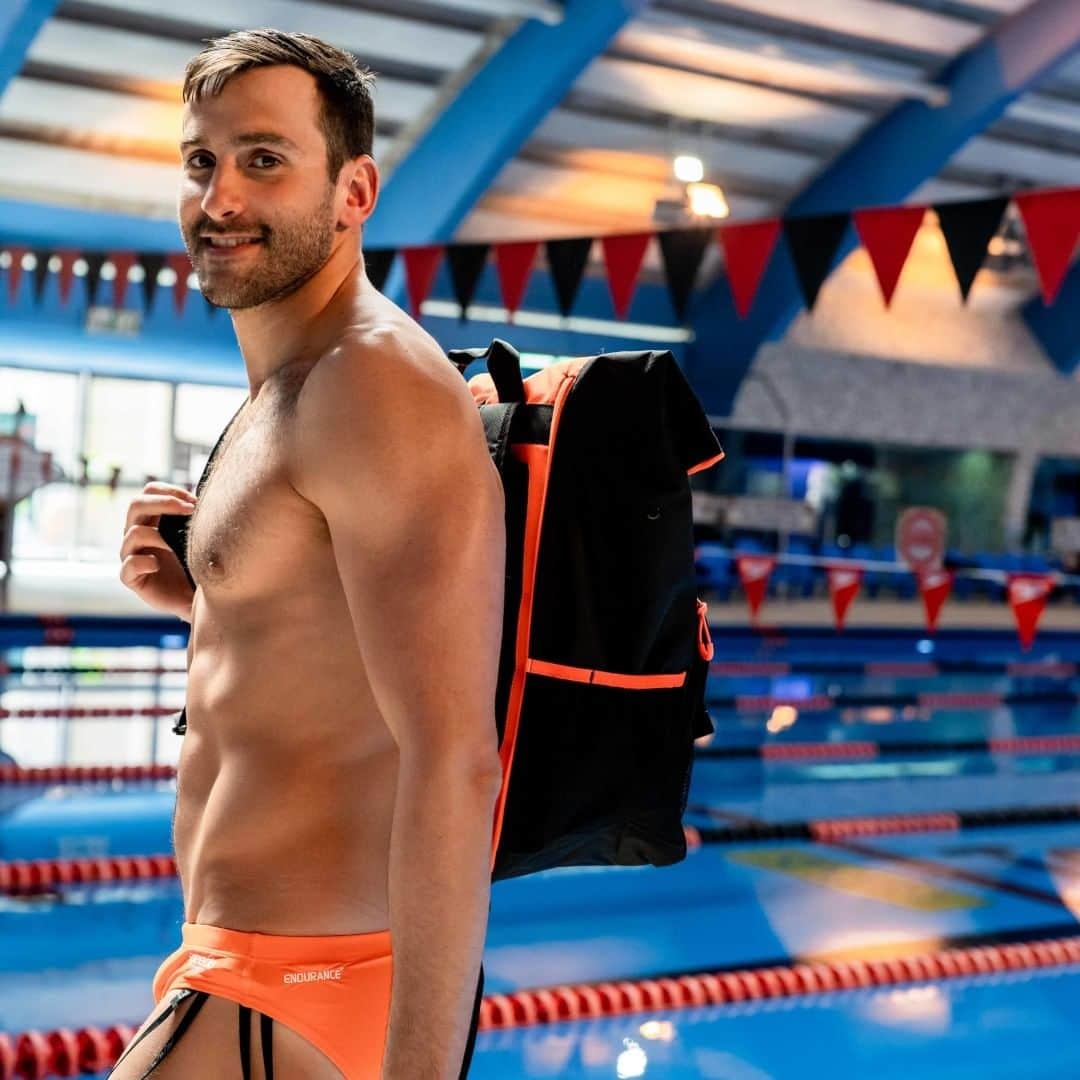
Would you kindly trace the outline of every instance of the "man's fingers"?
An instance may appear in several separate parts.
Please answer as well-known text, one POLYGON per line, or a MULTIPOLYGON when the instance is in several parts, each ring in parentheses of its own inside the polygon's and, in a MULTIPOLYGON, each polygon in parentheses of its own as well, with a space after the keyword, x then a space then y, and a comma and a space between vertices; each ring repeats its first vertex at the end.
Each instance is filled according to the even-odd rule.
POLYGON ((156 526, 162 514, 190 515, 195 507, 195 500, 174 495, 156 494, 146 494, 133 499, 126 514, 125 533, 132 525, 141 524, 156 526))
POLYGON ((146 494, 154 494, 171 495, 187 499, 195 502, 196 496, 185 487, 163 481, 151 481, 144 486, 143 491, 146 494))
POLYGON ((157 556, 152 554, 138 555, 133 553, 122 560, 120 572, 120 580, 127 587, 134 588, 139 579, 149 574, 157 572, 159 568, 159 562, 157 556))
POLYGON ((130 554, 147 553, 147 549, 159 549, 165 551, 172 550, 156 528, 148 525, 135 525, 131 526, 126 532, 120 551, 121 560, 130 554))

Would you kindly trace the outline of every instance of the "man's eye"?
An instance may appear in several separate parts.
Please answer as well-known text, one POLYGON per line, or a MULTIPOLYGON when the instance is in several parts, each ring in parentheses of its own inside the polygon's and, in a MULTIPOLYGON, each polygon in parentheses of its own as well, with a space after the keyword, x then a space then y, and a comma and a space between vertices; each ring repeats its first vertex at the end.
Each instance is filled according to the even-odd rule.
POLYGON ((197 169, 201 169, 211 167, 213 163, 212 158, 208 155, 204 153, 197 153, 192 155, 188 158, 186 163, 188 168, 197 169))
POLYGON ((280 163, 278 159, 272 155, 266 154, 261 154, 255 156, 252 160, 252 164, 259 169, 266 169, 280 163))

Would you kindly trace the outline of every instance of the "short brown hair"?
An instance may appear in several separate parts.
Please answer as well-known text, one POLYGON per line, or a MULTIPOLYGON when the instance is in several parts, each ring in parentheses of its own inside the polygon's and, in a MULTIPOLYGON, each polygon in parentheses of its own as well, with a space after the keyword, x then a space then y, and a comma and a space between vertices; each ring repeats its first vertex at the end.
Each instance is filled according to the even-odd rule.
POLYGON ((371 91, 374 85, 374 73, 361 67, 352 55, 310 35, 267 28, 235 32, 212 40, 187 63, 183 88, 183 102, 196 101, 219 94, 230 79, 241 72, 258 67, 293 65, 310 73, 316 80, 322 100, 320 124, 326 140, 330 178, 333 182, 345 161, 363 154, 373 154, 374 112, 371 91))

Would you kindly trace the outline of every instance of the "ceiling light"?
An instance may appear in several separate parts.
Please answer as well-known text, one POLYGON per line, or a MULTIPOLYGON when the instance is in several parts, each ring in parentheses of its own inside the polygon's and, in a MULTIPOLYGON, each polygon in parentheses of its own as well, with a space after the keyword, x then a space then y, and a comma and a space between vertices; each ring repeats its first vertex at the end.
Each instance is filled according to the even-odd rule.
POLYGON ((674 160, 674 175, 681 183, 692 183, 702 181, 704 174, 704 166, 700 158, 692 155, 679 155, 674 160))
POLYGON ((704 183, 687 183, 687 196, 690 210, 694 216, 718 219, 729 217, 730 209, 722 189, 716 185, 704 183))

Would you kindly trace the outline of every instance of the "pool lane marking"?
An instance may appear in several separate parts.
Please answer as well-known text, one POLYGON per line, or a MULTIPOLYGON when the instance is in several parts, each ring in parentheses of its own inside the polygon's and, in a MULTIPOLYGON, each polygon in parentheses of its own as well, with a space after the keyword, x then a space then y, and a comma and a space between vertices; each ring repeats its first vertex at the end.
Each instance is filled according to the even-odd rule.
POLYGON ((989 903, 985 898, 968 893, 942 888, 905 875, 828 857, 822 852, 789 847, 777 847, 734 852, 727 855, 728 861, 793 876, 836 891, 921 912, 933 912, 984 907, 989 903))
MULTIPOLYGON (((849 851, 862 857, 906 865, 915 870, 938 877, 974 884, 999 893, 1012 895, 1050 905, 1060 909, 1072 910, 1062 895, 1035 887, 1007 881, 969 869, 952 866, 924 856, 913 856, 861 844, 851 836, 838 832, 834 835, 828 830, 821 834, 808 829, 804 836, 767 837, 760 834, 769 832, 771 824, 747 814, 711 808, 691 807, 698 812, 704 812, 711 817, 736 821, 735 828, 715 831, 730 836, 736 833, 747 836, 750 840, 767 838, 804 840, 814 843, 849 851)), ((694 830, 704 843, 708 843, 708 830, 694 830)), ((871 835, 890 835, 887 831, 871 835)), ((897 829, 897 833, 915 830, 897 829)), ((857 822, 867 819, 846 819, 857 822)), ((881 819, 887 822, 894 819, 881 819)))

